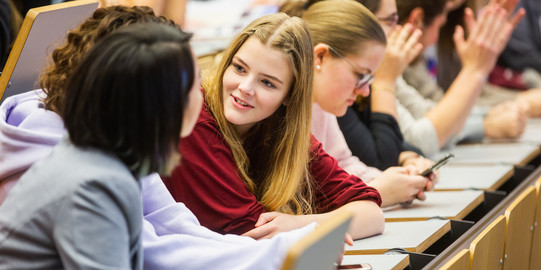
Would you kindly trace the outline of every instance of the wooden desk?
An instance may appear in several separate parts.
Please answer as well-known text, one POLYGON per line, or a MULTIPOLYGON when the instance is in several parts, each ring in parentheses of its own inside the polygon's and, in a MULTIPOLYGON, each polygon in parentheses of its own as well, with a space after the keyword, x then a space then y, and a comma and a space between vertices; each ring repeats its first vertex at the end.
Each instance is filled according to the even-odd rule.
POLYGON ((345 255, 358 255, 381 254, 390 249, 395 248, 401 248, 413 252, 422 252, 439 239, 451 229, 450 221, 446 220, 429 220, 425 221, 395 222, 385 223, 385 230, 382 234, 362 239, 355 240, 353 246, 345 245, 345 255))
POLYGON ((517 140, 520 142, 529 142, 534 143, 541 144, 541 119, 530 119, 527 124, 524 132, 520 138, 517 140))
POLYGON ((409 266, 409 256, 406 254, 384 254, 382 255, 344 255, 341 265, 367 263, 371 265, 373 269, 379 269, 402 270, 409 266))
POLYGON ((465 191, 452 191, 430 192, 426 192, 427 199, 424 201, 415 201, 410 205, 406 207, 399 205, 383 209, 386 221, 389 222, 403 221, 426 220, 430 218, 439 216, 447 219, 460 220, 464 218, 468 214, 484 200, 484 195, 483 191, 463 190, 465 191))
POLYGON ((451 164, 481 165, 496 164, 525 165, 538 155, 540 151, 539 146, 540 145, 527 143, 500 143, 496 144, 471 144, 459 145, 450 150, 440 152, 433 157, 433 160, 437 160, 445 155, 452 152, 456 157, 448 163, 451 164))
POLYGON ((476 189, 493 191, 500 187, 504 183, 513 175, 514 169, 512 165, 497 165, 489 165, 467 166, 463 165, 449 166, 442 167, 440 170, 440 178, 438 182, 435 186, 435 191, 457 191, 467 189, 476 189))

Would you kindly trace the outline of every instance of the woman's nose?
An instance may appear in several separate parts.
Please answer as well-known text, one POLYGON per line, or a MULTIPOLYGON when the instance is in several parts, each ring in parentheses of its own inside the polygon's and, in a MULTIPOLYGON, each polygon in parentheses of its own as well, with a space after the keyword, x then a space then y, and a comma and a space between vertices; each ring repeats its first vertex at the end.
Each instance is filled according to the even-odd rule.
POLYGON ((250 96, 254 95, 254 85, 250 79, 247 79, 245 80, 239 84, 238 89, 239 87, 240 92, 246 95, 250 96))
POLYGON ((355 93, 363 97, 368 97, 370 93, 370 87, 368 83, 364 85, 359 89, 355 89, 355 93))

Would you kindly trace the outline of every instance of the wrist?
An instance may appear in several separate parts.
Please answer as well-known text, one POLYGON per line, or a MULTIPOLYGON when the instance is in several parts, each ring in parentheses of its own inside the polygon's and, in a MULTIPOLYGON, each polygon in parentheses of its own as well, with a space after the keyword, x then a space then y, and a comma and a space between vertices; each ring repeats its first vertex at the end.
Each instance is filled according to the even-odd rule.
POLYGON ((394 84, 372 84, 371 88, 372 92, 386 92, 391 94, 396 95, 395 86, 394 84))
POLYGON ((421 157, 422 156, 417 153, 412 151, 405 151, 400 153, 398 163, 399 166, 404 166, 408 160, 409 160, 421 157))

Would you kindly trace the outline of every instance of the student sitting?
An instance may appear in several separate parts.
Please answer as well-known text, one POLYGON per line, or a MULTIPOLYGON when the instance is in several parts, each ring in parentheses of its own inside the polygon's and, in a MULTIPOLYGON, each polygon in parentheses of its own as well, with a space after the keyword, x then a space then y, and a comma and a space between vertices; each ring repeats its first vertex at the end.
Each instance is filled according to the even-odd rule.
MULTIPOLYGON (((0 185, 7 183, 14 184, 33 163, 47 156, 65 133, 63 122, 57 113, 62 106, 66 95, 66 81, 72 74, 84 55, 95 43, 122 26, 140 22, 151 22, 163 24, 173 24, 162 18, 156 17, 149 7, 122 7, 116 6, 96 10, 94 14, 77 28, 68 33, 69 38, 66 43, 53 52, 53 64, 47 69, 42 78, 42 83, 48 96, 41 90, 32 91, 8 98, 0 105, 0 142, 3 146, 0 150, 0 185)), ((153 174, 140 180, 144 215, 142 233, 142 243, 144 251, 144 269, 279 269, 289 246, 314 229, 314 223, 295 231, 280 234, 272 239, 256 241, 251 238, 232 235, 220 235, 201 226, 191 211, 182 204, 175 202, 157 175, 153 174), (204 258, 199 258, 196 254, 205 254, 204 258)), ((181 67, 191 82, 184 83, 185 87, 191 87, 188 107, 185 111, 187 127, 196 119, 201 105, 198 72, 189 49, 185 49, 181 67)), ((188 35, 182 45, 188 47, 188 35)), ((0 254, 0 262, 4 256, 0 254)))
MULTIPOLYGON (((376 168, 368 167, 351 153, 337 123, 336 116, 342 116, 346 111, 349 105, 360 95, 367 96, 370 90, 369 85, 373 77, 372 71, 377 69, 384 55, 386 39, 384 34, 375 17, 365 8, 361 4, 348 1, 325 1, 309 2, 304 5, 299 1, 286 2, 281 9, 290 11, 301 10, 302 17, 306 22, 313 38, 315 62, 311 132, 322 144, 326 152, 337 159, 339 166, 350 173, 359 177, 380 192, 382 197, 382 206, 389 206, 399 203, 413 200, 417 197, 424 199, 423 191, 429 179, 417 174, 432 164, 428 162, 419 168, 389 168, 382 173, 376 168)), ((356 134, 361 139, 371 134, 356 134)), ((364 141, 367 145, 370 141, 364 141)))
POLYGON ((355 214, 349 231, 354 239, 381 233, 384 225, 380 194, 375 189, 367 186, 358 178, 348 174, 338 166, 336 160, 323 151, 321 144, 310 135, 310 128, 313 70, 313 58, 311 38, 304 22, 298 18, 291 18, 283 14, 275 14, 260 18, 249 25, 236 37, 223 55, 214 75, 208 78, 204 84, 206 103, 193 133, 179 146, 184 159, 174 171, 172 177, 163 179, 175 200, 184 202, 193 211, 203 225, 219 232, 245 234, 257 239, 271 237, 277 233, 300 227, 311 222, 331 218, 338 209, 347 209, 355 214))

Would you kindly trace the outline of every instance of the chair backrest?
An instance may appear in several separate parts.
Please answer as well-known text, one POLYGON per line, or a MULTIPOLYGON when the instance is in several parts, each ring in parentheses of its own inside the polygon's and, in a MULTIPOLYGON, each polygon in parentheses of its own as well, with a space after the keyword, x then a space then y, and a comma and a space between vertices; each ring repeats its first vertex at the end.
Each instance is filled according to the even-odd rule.
POLYGON ((441 270, 468 270, 470 266, 470 250, 466 249, 464 249, 456 255, 444 265, 439 269, 441 270))
POLYGON ((532 246, 530 260, 530 269, 541 269, 541 177, 535 182, 537 197, 536 208, 536 212, 534 222, 534 230, 532 240, 532 246))
POLYGON ((352 218, 351 213, 344 211, 318 226, 315 231, 306 236, 293 245, 288 252, 282 268, 284 270, 315 270, 319 269, 323 270, 332 269, 334 264, 337 260, 344 247, 345 234, 349 227, 352 218))
POLYGON ((529 266, 533 227, 536 201, 537 199, 535 187, 532 185, 521 193, 509 206, 505 212, 507 223, 504 259, 503 269, 528 269, 529 266))
POLYGON ((91 15, 98 6, 97 0, 80 0, 78 1, 73 1, 31 9, 27 13, 4 68, 0 77, 0 103, 9 96, 32 90, 38 87, 39 75, 41 71, 47 64, 47 57, 54 48, 64 40, 66 32, 74 28, 91 15))
POLYGON ((472 242, 470 246, 471 268, 472 270, 481 269, 502 269, 503 265, 503 261, 506 227, 506 218, 504 215, 500 215, 485 228, 472 242))

